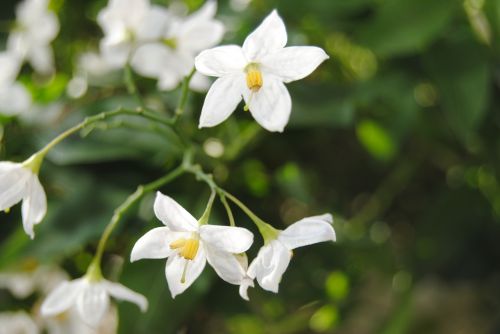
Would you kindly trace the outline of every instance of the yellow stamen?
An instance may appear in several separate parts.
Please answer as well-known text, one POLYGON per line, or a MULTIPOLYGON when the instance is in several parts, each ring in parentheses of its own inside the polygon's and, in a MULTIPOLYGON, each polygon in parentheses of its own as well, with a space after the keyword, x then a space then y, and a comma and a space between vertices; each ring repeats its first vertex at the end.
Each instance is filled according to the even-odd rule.
POLYGON ((248 88, 253 92, 257 92, 262 86, 263 85, 263 81, 262 74, 258 65, 258 64, 251 63, 245 68, 246 74, 246 80, 248 88))
POLYGON ((199 246, 199 240, 197 239, 188 239, 180 253, 181 256, 188 260, 193 260, 195 257, 197 253, 199 246))
POLYGON ((179 249, 179 255, 187 260, 193 260, 195 257, 199 248, 199 240, 196 238, 184 239, 186 238, 180 238, 170 243, 170 248, 173 249, 179 249))
POLYGON ((10 206, 9 208, 7 208, 3 211, 8 214, 10 211, 10 206))

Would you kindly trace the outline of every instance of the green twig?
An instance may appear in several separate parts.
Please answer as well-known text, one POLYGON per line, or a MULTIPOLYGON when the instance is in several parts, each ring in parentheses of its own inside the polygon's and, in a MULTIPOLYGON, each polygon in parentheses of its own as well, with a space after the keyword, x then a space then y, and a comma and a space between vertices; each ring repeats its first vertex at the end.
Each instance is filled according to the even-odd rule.
POLYGON ((97 250, 92 263, 96 266, 100 268, 100 264, 106 244, 111 234, 117 225, 121 220, 125 212, 127 211, 146 194, 157 189, 166 184, 174 180, 185 172, 184 166, 181 165, 164 176, 148 184, 138 186, 135 192, 128 196, 126 200, 117 208, 116 208, 112 217, 109 223, 106 227, 98 244, 97 250))

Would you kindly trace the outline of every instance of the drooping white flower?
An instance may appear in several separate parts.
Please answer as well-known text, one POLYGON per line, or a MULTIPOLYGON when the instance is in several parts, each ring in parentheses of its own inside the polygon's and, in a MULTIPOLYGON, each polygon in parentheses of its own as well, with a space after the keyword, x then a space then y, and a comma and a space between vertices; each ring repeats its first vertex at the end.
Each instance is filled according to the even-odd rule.
POLYGON ((37 72, 45 74, 53 72, 54 68, 53 52, 50 44, 55 38, 59 31, 59 23, 56 15, 48 9, 49 0, 25 0, 16 8, 16 27, 10 34, 7 43, 8 50, 17 54, 20 58, 28 60, 32 66, 37 72))
POLYGON ((284 230, 279 232, 276 238, 268 241, 259 251, 257 256, 250 265, 247 273, 250 278, 256 278, 259 284, 263 289, 277 293, 281 279, 289 264, 292 256, 292 250, 296 248, 320 242, 329 241, 335 241, 335 233, 331 224, 334 220, 330 214, 326 214, 318 216, 308 217, 298 221, 284 230))
POLYGON ((8 51, 0 52, 0 114, 9 115, 16 115, 24 111, 28 110, 31 104, 31 96, 24 86, 18 82, 16 82, 16 78, 19 72, 22 60, 14 52, 8 51))
POLYGON ((121 68, 127 63, 132 53, 141 42, 159 39, 162 29, 164 23, 162 14, 156 9, 160 8, 156 6, 151 6, 149 0, 110 0, 107 6, 98 13, 97 21, 105 35, 100 44, 100 51, 106 61, 115 68, 121 68))
POLYGON ((287 40, 287 35, 284 23, 275 9, 264 20, 259 27, 246 38, 242 47, 235 45, 219 46, 202 52, 196 57, 195 62, 196 69, 203 74, 210 76, 218 77, 207 93, 200 117, 199 127, 211 127, 219 124, 229 117, 243 98, 251 114, 260 125, 270 131, 283 131, 288 122, 292 107, 290 95, 284 84, 306 77, 318 67, 328 56, 320 47, 298 46, 285 47, 287 40))
MULTIPOLYGON (((194 58, 200 51, 213 46, 220 42, 224 33, 224 27, 222 23, 214 18, 217 7, 216 1, 207 1, 199 10, 186 17, 178 17, 166 9, 157 6, 159 22, 162 22, 163 30, 159 39, 145 44, 139 47, 132 58, 131 64, 135 71, 141 75, 152 78, 158 79, 158 87, 162 90, 170 90, 176 87, 184 77, 190 73, 194 66, 194 58)), ((193 87, 199 89, 203 87, 198 84, 193 87)))
POLYGON ((147 258, 155 259, 168 258, 165 271, 166 277, 171 294, 173 298, 187 289, 198 277, 204 268, 207 260, 221 278, 231 284, 240 285, 245 275, 245 271, 235 255, 245 252, 251 245, 253 241, 253 234, 244 228, 212 225, 200 225, 198 221, 178 203, 169 197, 158 192, 154 205, 155 214, 166 226, 153 229, 140 238, 135 244, 131 254, 131 261, 147 258))
POLYGON ((124 300, 134 303, 144 312, 147 310, 148 302, 144 296, 133 291, 121 284, 109 281, 102 278, 96 280, 84 277, 71 281, 66 281, 62 283, 54 290, 49 295, 43 303, 41 307, 41 314, 45 317, 53 317, 69 310, 73 307, 75 307, 81 319, 88 325, 95 328, 99 325, 109 308, 110 296, 120 300, 124 300))
POLYGON ((34 237, 34 225, 39 224, 45 216, 47 209, 47 204, 45 192, 38 178, 38 169, 41 161, 38 162, 39 156, 35 155, 24 163, 0 162, 0 211, 7 210, 17 203, 22 201, 22 216, 24 231, 33 239, 34 237))
POLYGON ((82 320, 77 309, 73 306, 64 312, 52 317, 48 317, 44 318, 45 326, 49 334, 73 334, 71 333, 80 334, 116 334, 118 327, 118 312, 115 305, 111 305, 108 309, 97 327, 91 327, 82 320))
POLYGON ((30 334, 36 334, 41 333, 37 325, 34 321, 26 312, 22 311, 16 312, 8 312, 0 313, 0 334, 11 334, 15 333, 30 334))

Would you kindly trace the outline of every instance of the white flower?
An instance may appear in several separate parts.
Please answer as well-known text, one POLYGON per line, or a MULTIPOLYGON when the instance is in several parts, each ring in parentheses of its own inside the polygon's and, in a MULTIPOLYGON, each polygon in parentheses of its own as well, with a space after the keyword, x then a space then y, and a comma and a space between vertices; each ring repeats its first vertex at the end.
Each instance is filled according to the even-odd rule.
POLYGON ((43 293, 50 291, 61 282, 67 279, 67 275, 60 268, 44 265, 39 265, 35 262, 30 260, 20 264, 22 267, 15 271, 8 271, 0 272, 0 288, 7 288, 17 299, 24 299, 36 291, 40 291, 43 293))
POLYGON ((220 42, 224 33, 224 27, 222 23, 214 19, 217 7, 216 1, 208 1, 199 10, 185 18, 178 18, 165 9, 157 7, 158 20, 164 28, 160 37, 157 41, 145 44, 139 47, 132 58, 131 64, 135 71, 144 76, 158 79, 158 88, 164 90, 170 90, 176 87, 182 79, 190 73, 194 66, 194 57, 200 51, 213 46, 220 42))
POLYGON ((110 305, 107 312, 106 312, 97 328, 91 327, 84 322, 82 320, 76 308, 72 307, 68 310, 56 316, 44 318, 48 334, 116 334, 118 327, 118 313, 116 308, 114 305, 110 305))
POLYGON ((98 13, 97 21, 105 35, 100 44, 100 49, 103 56, 110 65, 116 68, 124 67, 132 53, 140 42, 159 38, 161 33, 163 17, 158 12, 155 6, 151 6, 149 0, 110 0, 107 6, 98 13))
POLYGON ((37 175, 30 166, 31 163, 36 162, 37 156, 34 156, 22 164, 10 162, 0 162, 0 211, 7 210, 18 202, 22 201, 22 212, 23 226, 26 233, 33 239, 34 237, 34 226, 42 221, 47 211, 47 205, 45 192, 39 180, 37 175))
POLYGON ((249 299, 247 291, 249 287, 254 287, 254 283, 252 278, 248 276, 247 272, 248 268, 248 259, 247 255, 244 253, 242 254, 238 254, 234 255, 238 261, 239 264, 243 273, 243 275, 241 275, 240 282, 237 284, 241 287, 239 287, 239 293, 242 298, 248 301, 249 299))
POLYGON ((32 318, 25 312, 20 311, 18 312, 10 312, 0 313, 0 334, 15 334, 19 333, 26 334, 37 334, 41 332, 38 327, 32 318))
POLYGON ((195 62, 196 69, 203 74, 218 77, 207 93, 200 117, 199 127, 211 127, 219 124, 229 117, 243 98, 249 110, 255 119, 261 126, 270 131, 282 131, 288 122, 291 111, 291 99, 287 89, 284 84, 301 79, 313 72, 320 63, 329 58, 327 54, 320 47, 302 46, 285 47, 287 40, 287 35, 284 23, 275 10, 261 23, 261 25, 247 37, 242 47, 234 45, 219 46, 202 52, 196 57, 195 62))
POLYGON ((244 228, 212 225, 200 225, 197 220, 173 199, 158 192, 154 205, 155 214, 166 226, 153 229, 140 238, 135 244, 131 254, 131 261, 147 258, 158 259, 168 257, 165 272, 169 288, 173 298, 187 289, 201 273, 207 261, 222 279, 232 284, 239 285, 246 273, 235 255, 245 252, 251 245, 253 241, 253 234, 244 228))
POLYGON ((289 264, 292 256, 292 250, 296 248, 320 242, 329 241, 335 241, 335 233, 331 224, 333 219, 330 213, 318 216, 308 217, 298 221, 279 233, 276 239, 267 242, 259 251, 258 255, 249 266, 247 274, 252 279, 256 278, 260 286, 266 290, 277 293, 282 276, 289 264))
POLYGON ((8 51, 4 52, 0 52, 0 113, 6 115, 15 115, 27 110, 28 110, 31 104, 31 96, 23 85, 15 81, 21 66, 21 60, 15 52, 8 51))
POLYGON ((41 307, 41 314, 45 317, 52 317, 67 311, 71 308, 75 307, 81 319, 88 325, 94 328, 98 326, 108 310, 110 295, 117 299, 129 301, 138 305, 142 312, 146 311, 148 304, 147 300, 144 296, 129 289, 121 284, 108 281, 104 279, 93 280, 83 277, 75 280, 63 282, 53 291, 49 295, 43 303, 41 307))
POLYGON ((48 0, 26 0, 18 6, 16 11, 17 17, 16 28, 9 36, 7 44, 8 49, 14 52, 23 59, 28 59, 35 71, 41 73, 51 73, 54 69, 53 53, 50 44, 55 38, 59 31, 59 23, 57 17, 53 12, 48 10, 48 0))

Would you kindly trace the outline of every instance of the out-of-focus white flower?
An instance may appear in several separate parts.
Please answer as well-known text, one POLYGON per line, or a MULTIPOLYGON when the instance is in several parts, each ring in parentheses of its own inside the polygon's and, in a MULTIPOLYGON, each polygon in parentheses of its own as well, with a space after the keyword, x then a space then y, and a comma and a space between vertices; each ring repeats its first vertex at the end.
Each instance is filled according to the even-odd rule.
POLYGON ((49 334, 116 334, 118 327, 118 313, 116 307, 111 304, 97 328, 89 327, 81 318, 76 308, 73 307, 64 312, 52 317, 45 318, 45 323, 49 334))
POLYGON ((115 68, 121 68, 126 64, 135 48, 141 43, 145 41, 156 40, 160 38, 161 32, 165 23, 163 13, 159 10, 160 6, 151 6, 149 0, 110 0, 107 6, 99 12, 97 20, 105 35, 100 44, 100 51, 106 61, 115 68))
POLYGON ((246 107, 261 126, 270 131, 282 132, 288 122, 292 107, 290 95, 284 84, 304 78, 312 72, 325 60, 330 57, 320 47, 302 46, 285 47, 287 40, 285 24, 274 9, 264 20, 259 27, 248 36, 241 47, 235 45, 219 46, 202 52, 196 57, 195 62, 196 69, 203 74, 210 76, 218 77, 207 93, 200 117, 199 127, 211 127, 219 124, 229 117, 243 98, 246 103, 246 107))
POLYGON ((131 254, 131 261, 147 258, 155 259, 168 258, 165 271, 167 282, 173 298, 184 291, 196 280, 203 270, 207 260, 221 278, 231 284, 240 285, 245 275, 245 271, 235 255, 245 252, 251 245, 253 241, 253 234, 244 228, 201 224, 195 218, 173 199, 158 192, 154 205, 155 214, 166 226, 153 229, 140 238, 135 244, 131 254))
POLYGON ((28 60, 34 69, 40 73, 47 74, 54 71, 54 61, 53 52, 50 44, 55 38, 59 31, 59 23, 56 15, 48 9, 48 0, 25 0, 16 8, 16 28, 10 33, 7 44, 8 49, 13 52, 21 58, 28 60))
POLYGON ((22 212, 23 226, 26 233, 33 239, 34 237, 34 226, 42 221, 47 211, 47 204, 45 192, 38 178, 38 172, 43 156, 36 154, 23 163, 0 162, 0 211, 8 210, 18 202, 22 201, 22 212))
POLYGON ((13 271, 0 272, 0 288, 6 288, 17 298, 26 298, 37 290, 45 294, 53 289, 61 282, 67 279, 66 273, 59 268, 45 265, 40 266, 35 262, 31 260, 21 264, 21 268, 13 271))
POLYGON ((0 334, 37 334, 41 332, 38 327, 34 321, 27 313, 23 311, 17 312, 10 312, 0 313, 0 334))
POLYGON ((0 52, 0 114, 9 115, 15 115, 27 110, 28 110, 31 104, 31 96, 23 85, 15 81, 20 69, 21 63, 21 59, 16 54, 11 51, 7 51, 3 52, 0 52))
MULTIPOLYGON (((186 17, 177 17, 166 9, 156 7, 158 20, 163 28, 160 38, 156 41, 146 43, 139 47, 132 57, 131 64, 135 71, 141 75, 152 78, 158 79, 158 87, 162 90, 170 90, 175 88, 184 77, 188 75, 194 66, 194 57, 200 51, 213 46, 220 42, 224 33, 224 27, 222 23, 214 18, 217 8, 216 1, 207 1, 199 10, 186 17)), ((199 90, 204 90, 205 86, 208 86, 206 80, 203 84, 198 74, 192 87, 199 90)))
MULTIPOLYGON (((279 232, 276 238, 272 240, 266 240, 266 244, 260 249, 258 255, 249 266, 247 274, 252 279, 256 278, 259 284, 263 289, 277 293, 282 276, 289 264, 292 256, 292 250, 296 248, 320 242, 329 241, 335 241, 335 233, 331 224, 334 220, 330 214, 326 214, 318 216, 308 217, 298 221, 284 230, 279 232)), ((246 286, 241 288, 246 290, 246 286)))
POLYGON ((142 312, 146 311, 148 304, 147 299, 142 295, 137 293, 118 283, 111 282, 102 278, 94 280, 86 277, 83 277, 78 279, 60 284, 56 289, 52 291, 43 303, 40 311, 43 317, 51 317, 59 315, 75 307, 81 319, 90 327, 97 328, 108 311, 110 295, 119 300, 125 300, 134 303, 140 308, 142 312))

